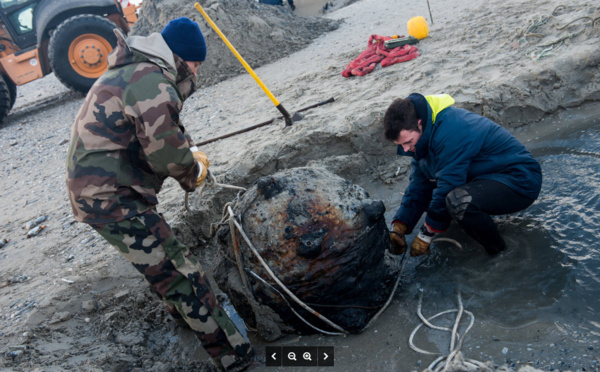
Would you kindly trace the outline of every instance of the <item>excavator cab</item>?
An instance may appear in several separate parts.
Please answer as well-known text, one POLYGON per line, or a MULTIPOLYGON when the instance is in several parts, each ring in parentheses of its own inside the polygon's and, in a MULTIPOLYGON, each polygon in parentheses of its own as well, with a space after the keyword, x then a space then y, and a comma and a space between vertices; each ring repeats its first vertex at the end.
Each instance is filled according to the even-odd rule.
POLYGON ((107 56, 116 45, 116 37, 112 29, 119 28, 126 34, 137 16, 129 8, 126 16, 118 0, 0 0, 0 124, 14 105, 17 87, 53 72, 64 85, 73 90, 86 93, 97 78, 107 70, 107 56))
POLYGON ((36 42, 33 23, 33 12, 39 0, 0 0, 1 15, 2 21, 5 26, 9 31, 14 43, 22 49, 24 49, 36 42))

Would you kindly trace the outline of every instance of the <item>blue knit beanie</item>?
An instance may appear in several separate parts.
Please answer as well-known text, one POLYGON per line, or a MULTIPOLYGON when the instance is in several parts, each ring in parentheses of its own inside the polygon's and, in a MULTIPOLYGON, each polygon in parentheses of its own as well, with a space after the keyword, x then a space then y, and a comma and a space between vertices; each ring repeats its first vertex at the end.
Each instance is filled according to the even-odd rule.
POLYGON ((180 57, 185 61, 205 61, 207 51, 205 39, 197 23, 186 17, 180 17, 169 22, 164 28, 161 33, 172 52, 180 57))

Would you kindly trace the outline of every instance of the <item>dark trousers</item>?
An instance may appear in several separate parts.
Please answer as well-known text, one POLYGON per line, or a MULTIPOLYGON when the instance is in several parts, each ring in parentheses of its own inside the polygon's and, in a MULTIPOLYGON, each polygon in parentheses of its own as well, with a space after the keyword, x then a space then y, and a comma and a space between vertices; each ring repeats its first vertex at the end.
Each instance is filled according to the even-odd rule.
POLYGON ((502 183, 490 180, 477 180, 458 187, 450 192, 446 198, 446 204, 451 216, 460 226, 463 230, 483 246, 489 255, 494 255, 506 249, 506 245, 491 217, 493 215, 501 215, 513 213, 527 208, 535 201, 522 195, 502 183))

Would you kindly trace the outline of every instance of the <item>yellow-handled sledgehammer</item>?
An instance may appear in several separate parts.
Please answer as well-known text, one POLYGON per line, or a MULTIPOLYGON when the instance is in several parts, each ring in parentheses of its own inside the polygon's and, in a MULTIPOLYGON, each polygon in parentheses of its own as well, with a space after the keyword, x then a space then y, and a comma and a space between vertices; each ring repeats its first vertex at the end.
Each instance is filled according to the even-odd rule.
POLYGON ((237 58, 244 67, 271 100, 277 109, 282 113, 285 120, 286 126, 292 126, 292 119, 287 111, 283 106, 266 86, 258 76, 239 53, 208 15, 197 1, 195 7, 203 16, 216 33, 218 34, 231 51, 237 58))

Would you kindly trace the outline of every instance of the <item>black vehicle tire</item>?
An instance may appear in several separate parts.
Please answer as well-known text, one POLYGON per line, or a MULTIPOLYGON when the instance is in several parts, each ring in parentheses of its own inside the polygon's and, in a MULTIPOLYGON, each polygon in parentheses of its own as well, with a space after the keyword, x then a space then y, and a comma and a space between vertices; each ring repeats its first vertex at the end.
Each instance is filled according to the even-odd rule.
POLYGON ((7 77, 6 76, 2 76, 7 86, 9 92, 10 100, 10 108, 11 110, 14 106, 16 100, 17 94, 17 87, 15 83, 7 77))
POLYGON ((5 80, 4 77, 0 76, 0 125, 3 124, 11 108, 11 99, 8 85, 5 80))
POLYGON ((50 65, 57 78, 66 86, 73 90, 86 93, 97 79, 107 69, 107 55, 118 44, 113 29, 119 27, 111 21, 98 15, 85 14, 71 17, 61 23, 56 29, 52 35, 48 46, 50 65), (84 52, 94 51, 98 49, 94 60, 84 56, 84 52), (73 53, 75 50, 76 54, 70 58, 69 53, 73 53), (75 47, 81 45, 80 49, 75 47))

